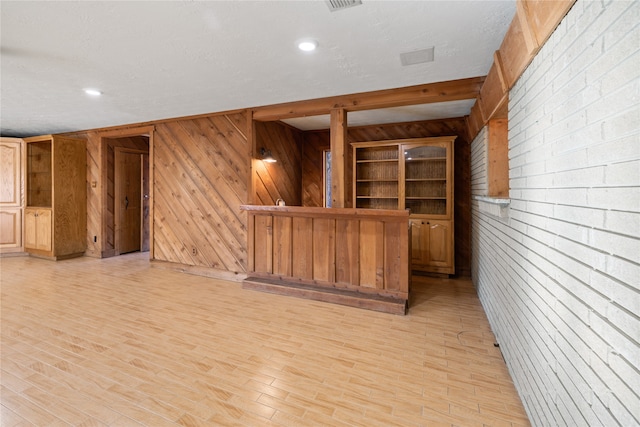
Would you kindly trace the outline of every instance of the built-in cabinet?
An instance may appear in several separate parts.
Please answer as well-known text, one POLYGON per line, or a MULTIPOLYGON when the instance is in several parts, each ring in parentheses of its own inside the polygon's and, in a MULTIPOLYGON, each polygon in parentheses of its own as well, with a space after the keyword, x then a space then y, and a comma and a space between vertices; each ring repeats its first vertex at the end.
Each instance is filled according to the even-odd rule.
POLYGON ((51 209, 45 208, 27 208, 25 212, 25 246, 30 249, 39 251, 50 252, 52 248, 52 213, 51 209))
POLYGON ((453 151, 455 136, 445 137, 425 138, 353 143, 354 175, 354 196, 356 208, 377 209, 409 209, 412 241, 412 270, 448 274, 455 274, 454 253, 453 193, 453 151))
POLYGON ((4 254, 11 253, 23 253, 23 221, 24 197, 23 150, 24 143, 22 139, 16 138, 4 138, 0 138, 0 253, 4 254))
POLYGON ((84 140, 58 136, 47 135, 25 139, 26 147, 26 197, 24 239, 25 250, 31 254, 54 259, 70 258, 84 254, 86 242, 86 145, 84 140))
POLYGON ((412 251, 412 265, 414 269, 419 270, 438 272, 453 274, 454 261, 453 246, 453 236, 452 221, 435 220, 426 218, 420 218, 416 219, 411 219, 412 251))

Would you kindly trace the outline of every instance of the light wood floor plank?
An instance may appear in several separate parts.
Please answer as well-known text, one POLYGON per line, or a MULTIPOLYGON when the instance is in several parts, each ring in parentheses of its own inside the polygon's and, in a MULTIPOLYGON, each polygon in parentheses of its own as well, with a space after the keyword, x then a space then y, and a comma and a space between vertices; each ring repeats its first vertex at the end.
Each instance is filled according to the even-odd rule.
POLYGON ((1 319, 1 426, 319 426, 525 426, 529 423, 473 287, 469 280, 414 277, 409 314, 400 316, 241 289, 239 284, 152 267, 144 253, 104 259, 81 258, 55 262, 26 257, 0 258, 1 319))

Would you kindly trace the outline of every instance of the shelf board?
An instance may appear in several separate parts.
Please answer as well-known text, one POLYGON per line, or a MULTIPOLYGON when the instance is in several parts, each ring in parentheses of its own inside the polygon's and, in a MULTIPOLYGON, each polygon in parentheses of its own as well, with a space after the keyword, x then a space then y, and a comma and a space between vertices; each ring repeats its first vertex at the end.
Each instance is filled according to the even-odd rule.
POLYGON ((409 179, 405 179, 406 182, 424 182, 441 181, 445 181, 446 183, 446 178, 423 178, 425 179, 419 178, 411 178, 409 179))
POLYGON ((447 198, 445 197, 414 197, 406 196, 405 199, 408 200, 447 200, 447 198))
POLYGON ((396 178, 390 178, 388 179, 357 179, 356 182, 360 183, 360 182, 364 183, 375 182, 393 182, 395 183, 399 180, 396 178))
POLYGON ((398 161, 397 157, 396 159, 376 159, 378 160, 372 159, 362 159, 356 160, 356 163, 360 164, 363 163, 374 163, 387 162, 397 163, 398 161))
POLYGON ((396 196, 361 196, 359 195, 355 197, 358 199, 396 199, 397 201, 398 197, 396 196))

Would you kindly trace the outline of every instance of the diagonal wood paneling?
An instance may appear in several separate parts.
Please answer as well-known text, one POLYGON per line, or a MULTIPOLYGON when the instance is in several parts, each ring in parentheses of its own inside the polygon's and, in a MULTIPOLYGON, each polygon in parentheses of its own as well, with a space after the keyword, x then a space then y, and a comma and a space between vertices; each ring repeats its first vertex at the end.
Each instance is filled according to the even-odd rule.
POLYGON ((323 180, 324 156, 324 151, 330 149, 329 133, 324 131, 318 132, 311 132, 304 132, 304 141, 302 153, 302 205, 306 207, 320 207, 324 206, 324 184, 323 180))
POLYGON ((284 199, 287 205, 298 206, 302 204, 301 194, 302 182, 301 152, 302 140, 302 132, 285 124, 277 122, 255 122, 256 140, 256 157, 260 158, 260 149, 263 147, 271 151, 277 163, 270 164, 260 161, 254 163, 256 177, 255 182, 255 203, 261 205, 274 205, 278 198, 284 199))
POLYGON ((102 246, 103 238, 102 224, 104 213, 103 205, 102 188, 104 184, 101 179, 102 173, 102 158, 101 139, 98 132, 93 131, 69 133, 67 136, 86 140, 87 160, 86 176, 87 182, 87 230, 85 255, 99 258, 103 256, 102 246))
POLYGON ((247 202, 250 159, 250 144, 247 140, 247 117, 245 112, 180 120, 157 124, 155 128, 153 154, 154 184, 154 259, 188 265, 213 268, 229 272, 242 273, 246 272, 246 214, 240 211, 239 206, 247 202))

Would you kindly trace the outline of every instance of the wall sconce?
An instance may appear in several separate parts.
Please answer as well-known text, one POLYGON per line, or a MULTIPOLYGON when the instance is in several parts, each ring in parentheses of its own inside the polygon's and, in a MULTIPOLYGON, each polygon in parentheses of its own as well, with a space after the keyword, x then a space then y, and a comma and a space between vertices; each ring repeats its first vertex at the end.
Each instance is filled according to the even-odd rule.
POLYGON ((267 148, 262 147, 261 149, 260 147, 260 154, 262 158, 263 161, 269 163, 274 163, 278 161, 272 156, 271 151, 266 149, 267 148))

